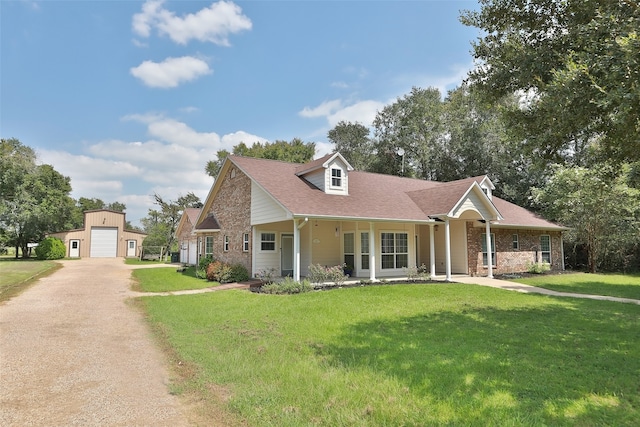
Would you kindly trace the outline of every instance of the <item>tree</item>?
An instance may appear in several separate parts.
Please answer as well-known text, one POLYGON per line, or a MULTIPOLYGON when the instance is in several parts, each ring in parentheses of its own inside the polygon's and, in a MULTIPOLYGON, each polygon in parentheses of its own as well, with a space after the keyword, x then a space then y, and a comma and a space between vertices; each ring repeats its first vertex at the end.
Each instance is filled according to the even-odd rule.
MULTIPOLYGON (((233 147, 232 154, 248 157, 261 158, 297 163, 306 163, 313 159, 315 152, 315 142, 305 143, 300 138, 295 138, 290 142, 279 140, 272 143, 267 142, 263 144, 259 142, 254 143, 251 147, 247 147, 245 143, 242 142, 233 147)), ((212 160, 208 162, 205 168, 206 173, 215 178, 218 174, 226 158, 230 153, 226 150, 219 150, 216 155, 216 160, 212 160)))
POLYGON ((369 137, 369 129, 360 123, 353 123, 344 121, 340 121, 335 127, 328 132, 327 137, 329 141, 333 144, 334 151, 339 151, 351 165, 357 170, 369 170, 371 164, 374 158, 374 148, 372 140, 369 137))
POLYGON ((480 65, 469 74, 469 81, 494 100, 513 93, 527 94, 529 98, 518 108, 513 108, 507 116, 510 127, 519 132, 531 153, 557 162, 568 155, 579 155, 586 146, 595 145, 603 157, 619 161, 634 161, 640 158, 640 7, 635 0, 606 1, 586 0, 480 0, 480 11, 464 11, 461 17, 463 24, 480 28, 486 34, 473 44, 473 55, 480 65))
POLYGON ((0 227, 9 243, 16 247, 16 258, 18 254, 18 249, 22 250, 23 258, 28 256, 27 243, 40 241, 46 233, 57 231, 68 228, 73 207, 73 199, 68 195, 71 191, 70 179, 60 174, 50 165, 36 165, 36 155, 31 148, 24 146, 18 139, 2 140, 0 146, 0 227))
POLYGON ((186 195, 178 197, 176 201, 166 200, 158 194, 154 194, 155 204, 159 206, 160 210, 150 209, 147 217, 141 220, 145 231, 148 235, 143 242, 143 246, 165 246, 171 250, 175 240, 175 231, 185 208, 202 208, 203 205, 198 197, 191 192, 186 195))
POLYGON ((542 188, 534 190, 535 202, 540 205, 548 218, 571 227, 566 240, 575 245, 584 245, 588 261, 587 265, 590 272, 596 272, 599 268, 618 269, 627 267, 640 241, 640 190, 628 186, 631 175, 631 167, 627 164, 621 169, 608 165, 601 164, 591 168, 555 166, 554 173, 548 183, 542 188))
POLYGON ((393 104, 384 107, 376 116, 373 123, 376 139, 375 147, 377 154, 376 162, 371 169, 376 172, 407 176, 415 176, 419 178, 438 180, 438 174, 437 155, 443 144, 443 137, 441 117, 443 107, 440 91, 434 88, 423 89, 414 87, 409 94, 397 99, 393 104))

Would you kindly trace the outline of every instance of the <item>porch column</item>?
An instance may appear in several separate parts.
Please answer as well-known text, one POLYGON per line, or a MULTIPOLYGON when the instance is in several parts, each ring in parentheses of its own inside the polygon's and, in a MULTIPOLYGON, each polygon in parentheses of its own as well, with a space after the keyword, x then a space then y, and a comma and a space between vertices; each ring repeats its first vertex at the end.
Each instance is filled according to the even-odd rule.
POLYGON ((308 221, 308 218, 304 218, 304 220, 294 220, 294 267, 293 275, 295 281, 300 281, 300 229, 306 225, 308 221))
POLYGON ((375 282, 376 278, 376 259, 375 255, 376 251, 375 246, 374 223, 370 221, 369 234, 369 262, 370 280, 375 282))
POLYGON ((486 220, 485 224, 486 228, 486 235, 487 255, 488 273, 487 277, 489 278, 493 278, 493 270, 492 266, 493 262, 492 258, 491 243, 490 220, 486 220))
POLYGON ((450 230, 450 222, 449 218, 445 218, 445 240, 446 262, 446 281, 451 281, 451 265, 450 230))
POLYGON ((429 224, 430 236, 430 278, 435 280, 436 276, 435 255, 435 235, 434 237, 435 229, 435 224, 429 224))

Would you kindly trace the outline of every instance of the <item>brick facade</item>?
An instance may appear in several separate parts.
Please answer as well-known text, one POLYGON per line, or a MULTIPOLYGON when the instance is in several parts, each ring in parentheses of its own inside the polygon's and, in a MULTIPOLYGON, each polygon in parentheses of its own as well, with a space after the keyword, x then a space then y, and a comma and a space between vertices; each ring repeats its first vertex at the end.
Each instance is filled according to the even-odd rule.
POLYGON ((222 180, 220 188, 215 197, 208 213, 213 213, 220 226, 220 232, 216 233, 203 235, 202 239, 203 243, 205 235, 214 235, 213 248, 213 259, 232 264, 242 264, 251 272, 251 261, 252 237, 250 221, 251 203, 251 179, 233 165, 227 172, 225 176, 219 176, 217 180, 222 180), (246 232, 249 236, 249 251, 243 251, 243 239, 246 232), (229 247, 227 251, 224 250, 224 239, 227 235, 229 242, 229 247))
MULTIPOLYGON (((491 233, 494 234, 496 257, 493 270, 493 274, 504 274, 528 271, 530 265, 540 260, 540 235, 549 235, 551 243, 551 270, 562 270, 562 246, 561 231, 544 231, 517 229, 511 229, 491 228, 491 233), (513 248, 513 234, 518 235, 518 249, 513 248)), ((482 235, 486 230, 482 227, 474 227, 472 222, 467 222, 467 242, 469 266, 469 275, 487 276, 487 267, 483 265, 482 240, 482 235)))

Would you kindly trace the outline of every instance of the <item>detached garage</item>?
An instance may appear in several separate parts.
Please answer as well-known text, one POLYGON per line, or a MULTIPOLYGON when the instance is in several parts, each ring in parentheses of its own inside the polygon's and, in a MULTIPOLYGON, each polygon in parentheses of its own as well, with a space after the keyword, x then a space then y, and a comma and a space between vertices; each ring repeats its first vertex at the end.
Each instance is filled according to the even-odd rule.
POLYGON ((71 230, 50 234, 50 236, 59 238, 65 242, 68 257, 83 257, 102 258, 125 257, 139 257, 139 251, 146 234, 137 231, 125 229, 125 213, 107 210, 84 211, 84 229, 71 230))

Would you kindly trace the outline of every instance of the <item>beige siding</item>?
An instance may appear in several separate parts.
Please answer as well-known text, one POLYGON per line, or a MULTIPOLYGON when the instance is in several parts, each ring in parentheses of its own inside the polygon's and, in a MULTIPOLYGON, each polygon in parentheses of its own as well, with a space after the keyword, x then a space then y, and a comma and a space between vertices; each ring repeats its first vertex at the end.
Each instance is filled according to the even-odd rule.
POLYGON ((69 257, 70 240, 80 240, 80 246, 79 250, 81 258, 86 257, 90 257, 91 239, 91 229, 95 227, 102 228, 117 228, 117 257, 125 257, 127 254, 127 240, 136 240, 136 247, 140 248, 146 235, 139 233, 125 230, 125 214, 123 213, 104 210, 98 211, 88 211, 84 213, 84 229, 73 230, 49 234, 52 236, 57 237, 64 241, 68 255, 69 257))
POLYGON ((263 224, 285 220, 288 216, 286 211, 278 204, 274 201, 272 197, 265 193, 259 186, 252 182, 251 187, 251 224, 263 224))
POLYGON ((483 218, 491 218, 492 215, 475 192, 471 191, 467 197, 453 213, 453 216, 457 218, 463 213, 468 210, 474 210, 480 213, 483 218))
POLYGON ((326 266, 333 266, 341 264, 342 255, 341 254, 341 235, 336 236, 336 229, 340 227, 339 221, 312 221, 311 225, 312 229, 311 233, 312 245, 311 243, 312 251, 311 264, 318 264, 326 266))
POLYGON ((451 221, 450 227, 451 249, 451 270, 453 274, 468 274, 467 263, 467 250, 466 243, 467 239, 466 232, 466 221, 451 221))

